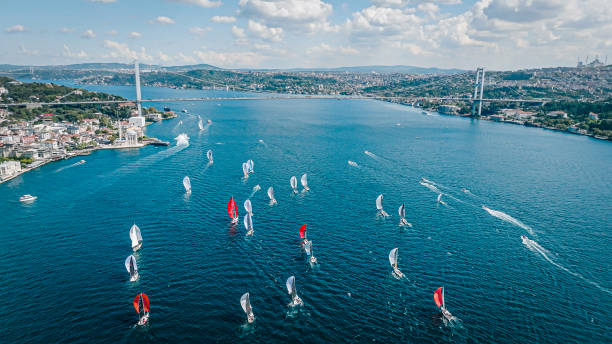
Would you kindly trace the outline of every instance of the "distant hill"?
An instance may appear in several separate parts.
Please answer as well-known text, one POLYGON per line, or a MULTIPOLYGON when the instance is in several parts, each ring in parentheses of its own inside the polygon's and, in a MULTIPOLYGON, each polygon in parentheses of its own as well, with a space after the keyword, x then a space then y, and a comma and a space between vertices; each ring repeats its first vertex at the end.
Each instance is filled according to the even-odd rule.
MULTIPOLYGON (((7 72, 29 70, 31 67, 38 71, 43 70, 49 71, 58 70, 96 70, 115 71, 120 70, 131 69, 135 68, 133 64, 115 63, 80 63, 82 64, 59 65, 37 66, 14 65, 6 64, 0 64, 0 71, 7 72)), ((202 64, 178 66, 165 66, 145 64, 141 64, 140 69, 149 69, 175 71, 206 70, 219 70, 222 68, 206 64, 202 64)))
POLYGON ((413 66, 399 65, 388 66, 384 65, 373 65, 369 66, 354 66, 325 68, 303 68, 281 69, 242 69, 248 71, 253 71, 286 72, 337 72, 360 73, 395 73, 418 74, 453 74, 465 72, 467 70, 455 69, 447 69, 431 67, 430 68, 413 66))

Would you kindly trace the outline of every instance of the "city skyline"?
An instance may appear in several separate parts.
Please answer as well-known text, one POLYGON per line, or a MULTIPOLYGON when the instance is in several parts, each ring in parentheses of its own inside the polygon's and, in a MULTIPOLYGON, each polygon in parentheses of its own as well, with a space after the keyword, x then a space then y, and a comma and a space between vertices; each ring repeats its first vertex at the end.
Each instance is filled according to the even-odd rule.
POLYGON ((329 67, 367 65, 411 65, 429 67, 473 69, 477 64, 493 69, 513 69, 573 65, 580 59, 599 57, 603 60, 612 50, 612 39, 606 33, 612 31, 612 11, 603 0, 576 1, 508 0, 463 1, 459 0, 379 0, 350 2, 313 0, 268 1, 260 0, 223 1, 205 0, 159 0, 148 2, 144 8, 126 0, 68 0, 58 3, 29 1, 6 3, 0 17, 3 23, 1 37, 5 48, 0 54, 0 63, 42 65, 93 62, 127 62, 137 59, 143 63, 173 65, 206 63, 224 68, 262 68, 329 67))

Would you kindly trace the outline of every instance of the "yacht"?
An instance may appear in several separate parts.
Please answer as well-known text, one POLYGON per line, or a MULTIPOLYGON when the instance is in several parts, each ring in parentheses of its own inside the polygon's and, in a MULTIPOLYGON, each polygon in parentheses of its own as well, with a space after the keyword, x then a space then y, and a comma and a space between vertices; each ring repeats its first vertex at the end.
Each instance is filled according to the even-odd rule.
POLYGON ((21 201, 19 202, 31 202, 37 199, 37 196, 33 196, 29 194, 24 194, 26 195, 21 196, 19 200, 21 201))

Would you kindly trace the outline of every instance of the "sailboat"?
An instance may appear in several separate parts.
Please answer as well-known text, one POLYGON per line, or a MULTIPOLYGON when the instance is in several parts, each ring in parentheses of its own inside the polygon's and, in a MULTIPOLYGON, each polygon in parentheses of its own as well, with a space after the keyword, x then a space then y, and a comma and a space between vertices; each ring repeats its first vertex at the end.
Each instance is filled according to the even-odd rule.
POLYGON ((250 214, 248 212, 244 217, 244 225, 247 232, 246 231, 246 235, 252 235, 254 232, 252 218, 250 214))
POLYGON ((301 243, 304 243, 309 240, 307 240, 307 224, 303 224, 299 229, 299 234, 301 239, 303 239, 303 242, 301 243))
POLYGON ((231 197, 227 205, 227 210, 230 217, 232 219, 231 223, 233 224, 237 223, 239 218, 238 211, 235 201, 233 197, 231 197))
POLYGON ((146 325, 149 319, 150 304, 149 299, 147 295, 143 293, 139 293, 133 300, 133 305, 136 311, 139 315, 138 325, 146 325))
POLYGON ((244 207, 246 211, 247 211, 250 216, 253 216, 252 209, 252 205, 250 200, 248 198, 244 203, 244 207))
POLYGON ((251 159, 247 160, 248 173, 254 173, 254 164, 253 160, 249 160, 251 159))
POLYGON ((405 218, 405 205, 403 204, 399 207, 398 211, 400 218, 399 226, 412 226, 405 218))
POLYGON ((294 193, 298 193, 297 188, 297 178, 294 176, 292 176, 290 180, 290 184, 292 188, 294 193))
POLYGON ((245 179, 247 179, 249 177, 248 174, 249 172, 248 165, 245 161, 242 165, 243 174, 245 179))
POLYGON ((397 265, 398 261, 398 248, 395 248, 390 251, 389 255, 389 259, 390 263, 393 268, 393 273, 397 278, 401 278, 404 276, 402 272, 398 269, 397 265))
POLYGON ((250 302, 250 299, 248 291, 247 293, 243 294, 240 300, 240 303, 244 311, 247 315, 247 319, 248 323, 253 323, 255 319, 250 302))
POLYGON ((187 176, 186 175, 183 179, 183 185, 187 193, 191 193, 191 185, 190 178, 187 176))
POLYGON ((260 190, 261 190, 261 186, 258 184, 254 186, 252 190, 253 194, 260 190))
POLYGON ((202 130, 204 129, 202 117, 201 119, 201 116, 197 116, 199 117, 198 124, 199 129, 202 130))
POLYGON ((376 206, 379 211, 379 215, 384 216, 382 217, 387 217, 390 215, 384 211, 382 206, 383 196, 381 193, 377 198, 376 201, 376 206))
POLYGON ((272 205, 277 204, 277 202, 274 195, 274 190, 272 186, 270 186, 267 191, 267 193, 270 199, 270 205, 272 205))
POLYGON ((208 150, 207 153, 207 157, 210 165, 211 164, 213 163, 213 154, 212 150, 208 150))
POLYGON ((445 205, 447 204, 443 201, 442 200, 442 193, 440 193, 437 198, 437 203, 445 205))
POLYGON ((433 297, 436 304, 438 308, 440 308, 442 315, 449 320, 453 320, 453 317, 451 313, 446 309, 445 304, 444 291, 444 287, 440 287, 434 292, 433 297))
POLYGON ((292 302, 288 305, 292 307, 299 305, 303 305, 303 302, 299 296, 297 295, 295 283, 295 276, 292 276, 287 279, 286 284, 287 289, 292 298, 292 302))
POLYGON ((303 174, 301 178, 301 183, 304 189, 303 191, 307 191, 310 190, 308 186, 307 179, 307 174, 303 174))
POLYGON ((310 257, 309 260, 310 263, 313 264, 317 263, 317 260, 313 253, 313 248, 312 250, 313 243, 312 245, 312 240, 309 240, 304 242, 304 248, 307 255, 308 256, 310 257))
POLYGON ((135 257, 131 255, 126 258, 125 262, 125 266, 127 270, 130 275, 130 282, 132 282, 136 281, 139 277, 138 270, 135 257))
POLYGON ((132 248, 134 252, 138 251, 141 248, 143 240, 141 234, 140 228, 134 223, 132 227, 130 229, 129 234, 132 244, 132 248))

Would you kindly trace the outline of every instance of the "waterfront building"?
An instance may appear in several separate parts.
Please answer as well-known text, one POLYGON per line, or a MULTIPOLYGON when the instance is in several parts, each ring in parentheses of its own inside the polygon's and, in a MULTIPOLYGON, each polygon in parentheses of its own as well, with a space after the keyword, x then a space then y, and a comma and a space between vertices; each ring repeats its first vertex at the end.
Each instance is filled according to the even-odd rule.
POLYGON ((140 127, 144 127, 146 123, 145 118, 146 117, 140 116, 129 117, 129 125, 132 126, 140 127))
POLYGON ((136 131, 135 130, 129 129, 126 133, 126 143, 129 145, 134 145, 138 144, 138 135, 136 131))
POLYGON ((452 105, 440 105, 437 111, 443 114, 456 115, 458 112, 460 108, 458 106, 452 105))
POLYGON ((18 161, 11 160, 0 163, 0 177, 8 177, 12 175, 21 171, 21 165, 19 161, 18 161))
POLYGON ((599 120, 598 114, 591 112, 588 115, 588 119, 593 120, 599 120))
POLYGON ((546 114, 546 116, 553 118, 568 118, 568 116, 566 112, 562 111, 551 111, 546 114))

